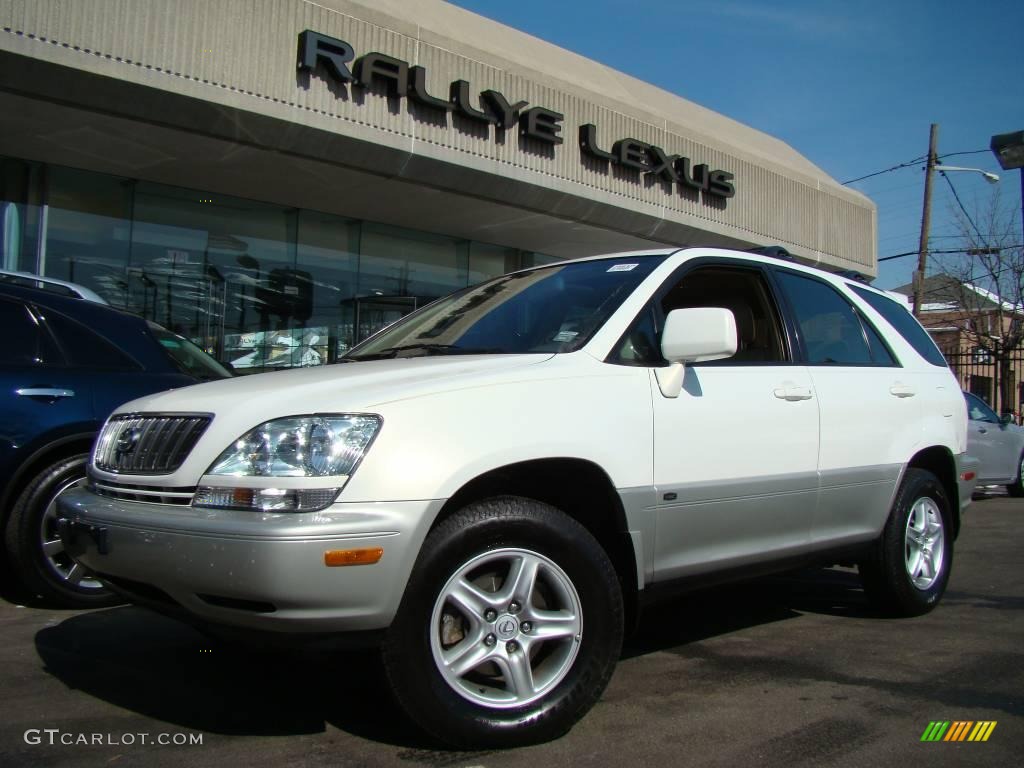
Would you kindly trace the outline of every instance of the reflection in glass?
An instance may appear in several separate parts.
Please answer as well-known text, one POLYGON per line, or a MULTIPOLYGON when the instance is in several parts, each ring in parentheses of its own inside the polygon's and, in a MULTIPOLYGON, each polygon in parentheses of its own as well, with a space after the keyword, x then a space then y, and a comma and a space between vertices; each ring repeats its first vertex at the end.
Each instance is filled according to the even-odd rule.
POLYGON ((539 254, 223 195, 0 157, 0 264, 84 285, 100 294, 111 305, 134 312, 195 343, 203 351, 245 373, 333 362, 361 341, 413 311, 456 290, 547 259, 539 254), (40 247, 37 232, 45 230, 45 247, 40 247))
MULTIPOLYGON (((316 342, 312 349, 321 363, 332 362, 355 344, 355 332, 351 313, 346 307, 358 291, 361 224, 357 221, 324 213, 302 210, 299 215, 297 258, 298 268, 311 275, 312 311, 308 324, 318 330, 316 342)), ((303 359, 312 360, 313 355, 306 355, 303 359)))
POLYGON ((38 245, 38 234, 42 219, 43 183, 43 168, 41 164, 9 158, 0 157, 0 268, 10 271, 23 271, 37 273, 38 245))
POLYGON ((472 354, 515 354, 571 352, 583 346, 634 289, 665 258, 658 256, 631 256, 626 259, 602 259, 554 266, 510 274, 463 290, 423 308, 350 352, 346 359, 358 360, 435 355, 472 354))

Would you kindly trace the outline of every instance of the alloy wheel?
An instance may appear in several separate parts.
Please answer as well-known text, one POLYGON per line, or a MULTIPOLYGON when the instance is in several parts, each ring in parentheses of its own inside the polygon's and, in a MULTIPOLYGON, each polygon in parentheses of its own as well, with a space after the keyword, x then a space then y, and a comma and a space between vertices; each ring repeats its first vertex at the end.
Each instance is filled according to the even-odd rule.
POLYGON ((440 592, 432 612, 430 636, 432 656, 443 679, 462 697, 484 707, 505 709, 525 705, 538 700, 560 683, 570 671, 580 646, 583 624, 580 595, 563 569, 546 556, 527 549, 507 548, 484 553, 459 566, 440 592))
POLYGON ((58 529, 58 513, 57 502, 61 495, 74 488, 81 487, 86 483, 86 478, 71 478, 63 483, 48 502, 43 514, 40 525, 40 542, 45 561, 50 571, 62 581, 70 586, 86 590, 100 590, 105 589, 100 581, 90 576, 89 572, 72 558, 66 551, 58 529))
POLYGON ((907 572, 913 585, 918 589, 923 591, 928 589, 936 582, 942 571, 944 556, 944 530, 941 512, 935 502, 929 497, 920 497, 912 506, 907 521, 905 536, 905 559, 907 572))

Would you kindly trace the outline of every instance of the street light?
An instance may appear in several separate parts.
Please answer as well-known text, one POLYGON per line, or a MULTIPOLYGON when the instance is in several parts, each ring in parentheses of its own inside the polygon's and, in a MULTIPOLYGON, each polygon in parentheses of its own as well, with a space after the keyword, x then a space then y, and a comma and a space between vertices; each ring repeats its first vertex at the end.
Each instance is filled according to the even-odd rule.
POLYGON ((999 182, 1000 178, 997 174, 985 171, 981 169, 942 165, 935 165, 933 170, 942 172, 959 171, 979 172, 988 182, 993 184, 999 182))
POLYGON ((1024 226, 1024 130, 1011 133, 996 135, 991 138, 990 147, 1003 170, 1020 169, 1021 188, 1022 224, 1024 226))

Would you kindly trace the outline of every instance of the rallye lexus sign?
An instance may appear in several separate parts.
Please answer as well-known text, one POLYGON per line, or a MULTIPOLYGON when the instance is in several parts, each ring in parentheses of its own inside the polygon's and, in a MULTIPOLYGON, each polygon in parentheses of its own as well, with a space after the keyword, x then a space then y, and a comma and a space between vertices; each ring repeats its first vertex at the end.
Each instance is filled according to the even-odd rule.
MULTIPOLYGON (((408 99, 423 107, 457 115, 467 120, 507 130, 517 127, 521 136, 554 147, 563 143, 563 114, 523 101, 511 102, 500 92, 492 89, 479 92, 478 105, 474 104, 470 94, 470 83, 462 79, 451 82, 447 99, 429 93, 426 87, 426 69, 375 51, 356 58, 354 48, 345 41, 308 30, 300 33, 298 43, 298 69, 312 72, 319 64, 329 76, 341 83, 352 83, 368 89, 375 85, 383 87, 390 96, 408 99)), ((651 176, 670 185, 722 198, 734 197, 733 174, 723 170, 713 170, 705 163, 692 164, 691 159, 677 154, 670 154, 660 147, 632 138, 621 138, 604 150, 599 144, 596 125, 588 123, 578 128, 579 148, 583 156, 651 176)))

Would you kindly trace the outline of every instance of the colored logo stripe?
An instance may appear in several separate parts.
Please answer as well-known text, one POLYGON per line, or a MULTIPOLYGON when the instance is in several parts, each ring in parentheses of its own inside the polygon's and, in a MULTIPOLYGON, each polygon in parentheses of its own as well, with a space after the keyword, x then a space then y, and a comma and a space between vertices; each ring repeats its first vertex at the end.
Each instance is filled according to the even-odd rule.
POLYGON ((997 724, 997 721, 930 721, 921 737, 921 742, 936 742, 940 741, 953 742, 961 742, 965 741, 980 742, 988 740, 997 724))
POLYGON ((943 741, 964 741, 970 728, 973 724, 973 721, 954 721, 951 726, 946 736, 943 741))
POLYGON ((968 738, 968 741, 987 741, 992 732, 997 724, 996 721, 979 721, 968 738))

